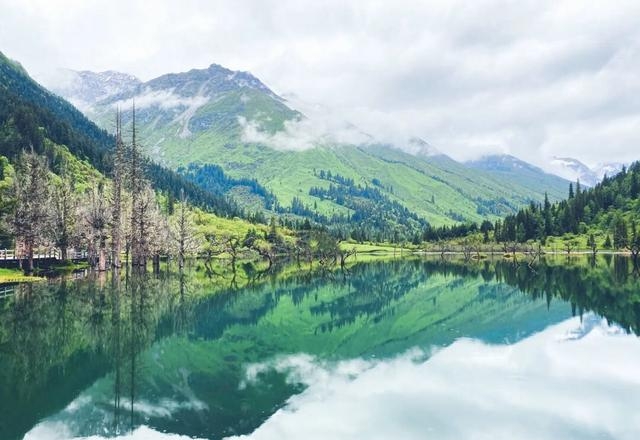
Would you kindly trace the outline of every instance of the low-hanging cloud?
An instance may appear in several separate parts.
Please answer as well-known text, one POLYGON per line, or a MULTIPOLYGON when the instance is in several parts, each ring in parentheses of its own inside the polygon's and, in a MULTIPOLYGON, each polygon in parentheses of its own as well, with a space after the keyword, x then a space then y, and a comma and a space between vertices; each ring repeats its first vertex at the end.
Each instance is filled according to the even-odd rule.
MULTIPOLYGON (((209 98, 204 96, 192 96, 188 97, 177 95, 171 90, 155 90, 147 89, 135 95, 135 102, 136 108, 141 109, 157 106, 163 109, 170 109, 180 107, 197 108, 209 102, 209 98)), ((132 102, 131 98, 112 103, 112 108, 126 108, 130 106, 132 102)))
POLYGON ((344 124, 335 124, 326 118, 318 119, 303 118, 285 121, 282 130, 271 132, 263 129, 260 121, 248 120, 244 117, 239 117, 238 121, 242 129, 242 142, 262 144, 278 150, 293 151, 302 151, 322 146, 349 145, 357 145, 370 143, 372 138, 355 127, 344 124))

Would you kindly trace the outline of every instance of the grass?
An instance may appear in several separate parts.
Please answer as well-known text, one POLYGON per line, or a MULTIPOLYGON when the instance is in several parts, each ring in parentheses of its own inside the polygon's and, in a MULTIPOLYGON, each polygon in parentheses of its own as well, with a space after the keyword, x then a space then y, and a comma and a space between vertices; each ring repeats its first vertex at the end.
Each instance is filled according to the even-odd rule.
POLYGON ((24 274, 22 270, 16 269, 12 269, 0 268, 0 285, 5 284, 27 282, 43 281, 46 278, 35 276, 29 276, 24 274))
MULTIPOLYGON (((162 116, 161 108, 140 124, 140 135, 148 153, 170 167, 192 163, 214 163, 220 165, 230 176, 255 178, 273 192, 283 206, 288 206, 295 196, 308 206, 316 206, 319 213, 330 216, 334 214, 349 214, 347 209, 328 200, 323 201, 309 195, 309 189, 315 186, 326 187, 329 183, 315 176, 315 171, 326 170, 353 179, 356 184, 371 185, 374 178, 380 180, 385 187, 393 187, 392 191, 384 189, 385 194, 425 218, 434 226, 455 223, 449 210, 469 221, 482 221, 485 217, 478 212, 479 201, 504 199, 512 206, 522 206, 532 198, 542 202, 546 190, 552 200, 565 196, 567 188, 556 180, 545 180, 542 175, 532 186, 531 176, 526 180, 517 175, 490 175, 484 171, 470 169, 449 159, 440 157, 416 156, 387 147, 368 146, 359 148, 330 145, 311 149, 280 150, 246 142, 243 138, 244 129, 237 117, 242 117, 251 122, 258 122, 263 133, 272 133, 282 128, 287 120, 295 119, 298 115, 283 103, 257 90, 243 89, 229 91, 198 109, 189 126, 190 134, 184 138, 185 120, 172 117, 165 122, 157 122, 156 116, 162 116), (206 128, 199 131, 197 126, 206 128)), ((98 109, 97 122, 110 129, 113 118, 111 106, 98 109)), ((488 215, 494 221, 498 215, 488 215)))

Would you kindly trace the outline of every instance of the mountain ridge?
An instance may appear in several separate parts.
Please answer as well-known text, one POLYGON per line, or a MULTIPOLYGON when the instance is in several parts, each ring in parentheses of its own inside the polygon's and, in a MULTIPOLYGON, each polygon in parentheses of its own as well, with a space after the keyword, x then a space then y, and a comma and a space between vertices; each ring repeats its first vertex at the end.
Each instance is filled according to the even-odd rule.
MULTIPOLYGON (((316 207, 319 214, 330 216, 336 213, 344 213, 344 207, 325 199, 319 199, 310 194, 311 188, 328 186, 314 175, 317 169, 329 170, 352 180, 358 185, 371 186, 374 179, 381 181, 384 194, 424 217, 433 225, 501 217, 532 201, 541 201, 546 191, 554 201, 566 195, 568 182, 558 179, 530 182, 507 175, 470 168, 444 155, 427 142, 416 137, 408 137, 411 153, 394 145, 371 141, 364 144, 345 144, 327 139, 319 141, 306 131, 304 123, 309 120, 247 71, 237 73, 213 63, 209 68, 163 75, 137 85, 134 90, 127 90, 93 102, 94 111, 86 114, 100 125, 109 128, 115 106, 124 106, 135 98, 140 136, 149 155, 172 167, 211 163, 219 165, 233 178, 255 178, 273 192, 283 204, 291 204, 295 198, 306 205, 316 207), (269 144, 272 139, 280 140, 288 148, 274 148, 269 144), (393 194, 384 188, 394 188, 393 194)), ((129 117, 125 110, 124 116, 125 128, 129 117)), ((54 87, 56 93, 69 93, 54 87)))
POLYGON ((569 157, 562 157, 554 156, 551 161, 550 166, 555 174, 570 180, 575 181, 579 180, 581 184, 592 187, 602 181, 605 176, 611 177, 621 171, 625 164, 618 162, 599 163, 591 167, 577 159, 569 157))

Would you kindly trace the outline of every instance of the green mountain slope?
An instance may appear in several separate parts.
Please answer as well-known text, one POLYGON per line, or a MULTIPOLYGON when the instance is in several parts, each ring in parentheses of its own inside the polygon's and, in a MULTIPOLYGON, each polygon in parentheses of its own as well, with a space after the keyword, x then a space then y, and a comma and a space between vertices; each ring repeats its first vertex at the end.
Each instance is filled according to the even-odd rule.
MULTIPOLYGON (((68 102, 50 92, 34 81, 18 63, 9 59, 0 52, 0 155, 13 160, 22 150, 33 148, 36 153, 47 155, 54 172, 58 172, 60 164, 59 160, 61 148, 105 175, 109 175, 111 171, 111 150, 116 141, 108 132, 98 127, 68 102)), ((216 206, 218 199, 176 173, 150 161, 147 167, 148 176, 157 190, 170 194, 177 198, 183 188, 192 203, 207 208, 216 206)))
POLYGON ((510 155, 502 154, 504 155, 491 155, 482 157, 481 159, 464 163, 468 167, 491 173, 496 178, 501 179, 507 182, 516 182, 525 187, 533 189, 539 195, 542 188, 564 188, 558 195, 553 191, 550 195, 553 199, 565 197, 569 188, 566 180, 556 175, 547 173, 539 168, 510 155))
POLYGON ((129 108, 134 97, 141 116, 142 138, 148 154, 171 167, 183 166, 192 163, 216 163, 234 178, 254 178, 274 193, 282 205, 290 205, 297 197, 304 205, 313 206, 321 215, 349 214, 349 210, 333 201, 319 199, 308 194, 312 187, 327 187, 328 183, 317 177, 317 170, 326 170, 353 180, 357 185, 372 186, 375 178, 385 195, 425 218, 434 225, 447 224, 459 221, 478 221, 486 218, 495 219, 513 212, 530 201, 542 201, 546 191, 553 201, 565 195, 569 183, 559 178, 550 179, 540 170, 541 178, 524 179, 519 175, 500 173, 468 167, 443 155, 409 154, 387 145, 339 145, 320 139, 316 148, 302 148, 305 142, 287 139, 288 149, 277 149, 267 145, 274 135, 286 138, 287 127, 305 118, 249 73, 232 71, 213 64, 210 68, 168 75, 143 83, 133 78, 130 83, 113 82, 113 72, 94 73, 90 81, 101 85, 100 90, 117 89, 111 95, 97 99, 86 95, 83 84, 88 80, 86 72, 67 83, 71 86, 54 90, 71 100, 92 103, 86 114, 106 129, 111 126, 110 119, 115 107, 129 108))

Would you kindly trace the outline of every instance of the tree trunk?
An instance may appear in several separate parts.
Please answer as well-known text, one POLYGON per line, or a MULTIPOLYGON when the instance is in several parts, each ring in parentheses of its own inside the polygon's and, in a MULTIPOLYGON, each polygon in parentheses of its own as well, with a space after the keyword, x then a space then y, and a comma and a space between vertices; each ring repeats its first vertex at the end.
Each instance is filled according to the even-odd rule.
POLYGON ((158 274, 160 271, 160 256, 159 254, 155 254, 153 257, 153 270, 154 274, 158 274))
POLYGON ((34 262, 33 249, 33 245, 28 243, 27 248, 27 254, 28 260, 27 273, 31 275, 34 271, 34 262))
POLYGON ((102 271, 106 271, 106 251, 105 247, 101 245, 98 254, 98 270, 102 272, 102 271))

